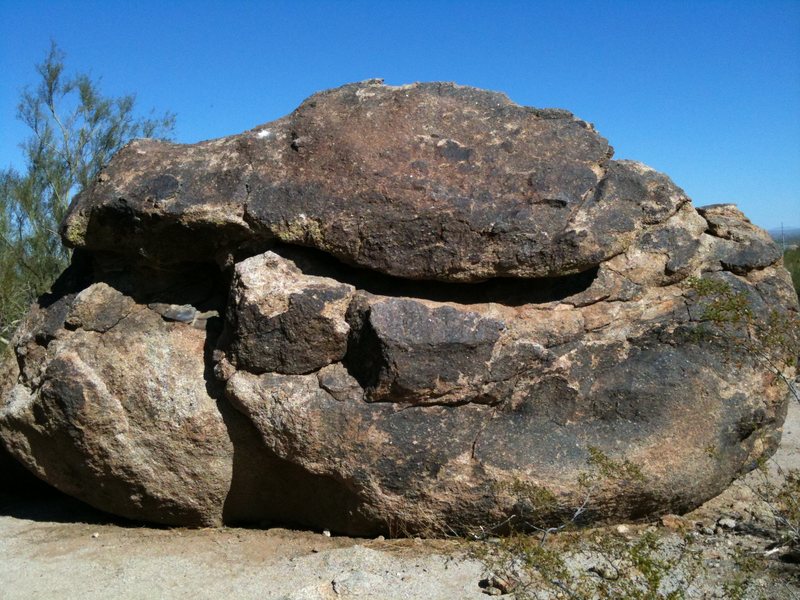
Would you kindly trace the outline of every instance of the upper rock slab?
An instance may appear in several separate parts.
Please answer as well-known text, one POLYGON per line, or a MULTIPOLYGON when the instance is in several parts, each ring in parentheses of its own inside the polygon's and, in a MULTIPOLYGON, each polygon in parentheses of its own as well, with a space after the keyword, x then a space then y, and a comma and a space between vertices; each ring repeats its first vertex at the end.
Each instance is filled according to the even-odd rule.
POLYGON ((637 163, 610 160, 613 150, 591 125, 565 111, 535 109, 514 104, 505 95, 446 83, 432 83, 393 87, 371 80, 315 94, 290 115, 242 134, 187 146, 145 139, 129 144, 116 155, 92 187, 77 198, 63 226, 63 237, 69 246, 138 255, 156 262, 205 261, 243 246, 277 241, 315 247, 349 263, 405 278, 450 281, 475 281, 498 276, 539 277, 584 271, 625 250, 643 225, 662 222, 688 200, 668 178, 637 163))

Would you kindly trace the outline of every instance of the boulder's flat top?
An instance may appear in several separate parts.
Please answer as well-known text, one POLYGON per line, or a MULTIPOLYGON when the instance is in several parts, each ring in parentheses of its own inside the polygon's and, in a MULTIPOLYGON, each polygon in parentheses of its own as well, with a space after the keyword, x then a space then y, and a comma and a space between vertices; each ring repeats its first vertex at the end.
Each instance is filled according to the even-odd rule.
POLYGON ((115 156, 92 188, 80 195, 65 223, 63 234, 68 245, 99 251, 123 251, 161 261, 201 260, 244 244, 274 240, 318 248, 346 262, 391 275, 421 280, 476 281, 497 276, 537 277, 584 271, 623 251, 642 224, 662 222, 689 200, 667 177, 637 163, 610 160, 614 151, 590 124, 563 110, 530 108, 514 104, 503 94, 441 82, 392 87, 370 80, 314 94, 289 115, 240 134, 188 146, 143 139, 130 144, 115 156))

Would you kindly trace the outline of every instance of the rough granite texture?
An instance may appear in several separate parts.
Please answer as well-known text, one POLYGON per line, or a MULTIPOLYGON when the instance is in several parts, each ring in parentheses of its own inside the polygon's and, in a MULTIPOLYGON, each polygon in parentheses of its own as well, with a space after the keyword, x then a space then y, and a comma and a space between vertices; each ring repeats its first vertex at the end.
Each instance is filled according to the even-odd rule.
POLYGON ((136 519, 179 525, 288 523, 352 534, 459 533, 511 523, 557 523, 585 501, 590 455, 636 464, 642 476, 607 477, 594 481, 585 521, 629 519, 689 510, 714 496, 776 448, 787 405, 787 387, 758 357, 705 331, 708 300, 686 285, 690 277, 719 282, 746 294, 755 319, 798 313, 797 300, 775 243, 731 204, 696 209, 671 179, 637 162, 611 160, 612 148, 591 126, 566 111, 519 107, 500 94, 442 83, 392 87, 370 80, 313 95, 290 115, 242 134, 187 146, 145 139, 126 145, 73 205, 63 227, 64 241, 75 248, 73 264, 17 331, 0 378, 0 438, 10 454, 43 480, 99 508, 136 519), (545 490, 557 503, 532 506, 530 490, 545 490))

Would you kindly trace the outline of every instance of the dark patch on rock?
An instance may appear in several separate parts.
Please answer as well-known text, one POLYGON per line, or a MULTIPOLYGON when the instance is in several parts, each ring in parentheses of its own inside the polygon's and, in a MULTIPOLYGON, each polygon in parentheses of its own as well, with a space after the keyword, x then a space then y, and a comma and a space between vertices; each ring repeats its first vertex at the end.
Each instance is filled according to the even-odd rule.
POLYGON ((494 348, 504 329, 503 322, 483 318, 478 314, 446 306, 431 308, 411 299, 386 299, 379 301, 367 301, 368 308, 360 324, 361 330, 353 336, 356 346, 347 360, 363 387, 369 400, 420 403, 474 401, 477 394, 463 398, 464 389, 475 388, 488 374, 494 348), (377 354, 371 362, 357 360, 367 354, 377 354), (358 343, 365 344, 366 348, 359 348, 358 343), (370 373, 369 366, 376 370, 370 373))

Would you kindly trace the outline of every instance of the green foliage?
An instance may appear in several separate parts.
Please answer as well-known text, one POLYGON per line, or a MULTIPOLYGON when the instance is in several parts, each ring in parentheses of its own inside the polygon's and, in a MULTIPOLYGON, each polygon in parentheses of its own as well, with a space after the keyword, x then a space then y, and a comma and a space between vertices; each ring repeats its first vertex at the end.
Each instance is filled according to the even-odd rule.
POLYGON ((800 547, 800 470, 793 469, 785 473, 784 483, 779 487, 775 496, 775 500, 776 512, 779 526, 790 536, 788 540, 794 547, 800 547))
MULTIPOLYGON (((485 564, 486 578, 479 583, 486 593, 492 595, 512 594, 516 600, 563 598, 641 600, 674 600, 703 597, 711 587, 724 593, 724 597, 734 599, 775 597, 753 582, 757 579, 771 579, 774 585, 782 586, 780 575, 771 575, 778 553, 800 548, 800 471, 779 472, 778 479, 763 465, 763 483, 755 491, 773 516, 774 532, 765 534, 774 541, 768 548, 777 547, 772 552, 732 547, 734 533, 718 533, 715 539, 688 529, 680 533, 651 526, 637 532, 635 527, 613 530, 606 528, 589 531, 552 528, 548 536, 530 535, 517 531, 501 538, 491 538, 471 544, 471 554, 485 564), (720 560, 726 561, 728 571, 708 570, 710 562, 719 564, 720 560)), ((607 472, 613 481, 632 475, 623 464, 596 451, 591 453, 586 481, 597 482, 605 478, 600 472, 607 472)), ((532 500, 539 499, 546 503, 553 495, 539 486, 511 485, 508 489, 520 494, 530 493, 532 500)), ((754 530, 765 531, 758 525, 754 530)))
POLYGON ((693 290, 701 298, 706 300, 702 319, 718 325, 727 324, 737 324, 749 322, 753 319, 753 313, 747 293, 734 291, 730 285, 726 282, 713 279, 707 279, 691 277, 686 280, 686 287, 693 290))
MULTIPOLYGON (((772 597, 753 582, 771 571, 775 558, 767 553, 734 548, 727 552, 732 540, 725 537, 709 538, 695 531, 690 521, 687 529, 677 532, 651 526, 637 532, 635 527, 613 530, 607 528, 589 531, 576 529, 577 519, 593 503, 592 492, 603 482, 640 481, 645 477, 635 463, 612 459, 597 448, 589 447, 586 471, 579 479, 580 487, 588 492, 584 504, 567 512, 573 515, 563 526, 537 530, 537 534, 527 534, 518 529, 501 538, 485 538, 471 545, 471 554, 483 562, 487 574, 480 584, 488 595, 510 595, 517 600, 563 598, 641 600, 675 600, 703 597, 710 588, 719 589, 727 599, 772 597), (730 573, 707 569, 711 562, 720 562, 720 552, 728 555, 730 573)), ((773 516, 775 528, 771 536, 783 551, 800 547, 800 471, 781 472, 777 481, 763 464, 764 482, 755 491, 773 516)), ((514 482, 501 487, 531 507, 549 511, 558 505, 556 495, 539 485, 514 482)))
MULTIPOLYGON (((506 494, 514 498, 515 515, 490 530, 494 531, 504 530, 517 534, 536 530, 545 540, 549 534, 571 529, 580 524, 589 506, 589 502, 598 484, 603 482, 636 483, 645 482, 645 477, 639 466, 627 460, 614 460, 596 446, 588 446, 587 451, 587 469, 577 476, 578 486, 584 497, 583 503, 579 506, 571 506, 546 487, 532 482, 516 479, 499 483, 494 486, 496 492, 506 494)), ((475 538, 485 537, 484 531, 480 534, 474 534, 475 538)))
POLYGON ((488 576, 482 584, 487 588, 508 588, 517 600, 540 598, 586 598, 636 600, 677 600, 687 597, 687 591, 704 569, 702 551, 691 534, 682 538, 666 537, 653 530, 631 538, 607 531, 599 531, 589 534, 566 534, 543 541, 535 537, 518 534, 503 538, 496 545, 481 544, 478 557, 486 564, 488 576))
POLYGON ((760 464, 761 482, 753 490, 771 513, 774 521, 775 533, 781 543, 796 550, 800 550, 800 470, 796 469, 785 470, 778 468, 778 477, 769 474, 769 463, 760 464))
POLYGON ((784 265, 791 275, 795 290, 800 298, 800 247, 785 251, 783 259, 784 265))
POLYGON ((644 482, 645 478, 639 466, 627 460, 617 461, 612 459, 598 448, 589 445, 588 452, 589 456, 588 461, 589 466, 595 469, 599 477, 606 479, 619 479, 644 482))
POLYGON ((741 548, 734 548, 733 562, 736 568, 729 579, 723 583, 722 588, 725 598, 729 600, 766 599, 765 594, 759 594, 753 590, 751 584, 752 580, 764 573, 768 566, 765 562, 764 558, 760 556, 755 556, 745 551, 741 548))
POLYGON ((790 390, 797 398, 797 393, 785 373, 796 364, 800 351, 800 316, 795 312, 782 310, 756 311, 752 300, 748 293, 734 290, 729 283, 713 278, 687 278, 685 287, 689 296, 694 295, 696 300, 703 308, 700 318, 704 323, 696 332, 698 339, 713 339, 727 347, 733 356, 739 353, 744 353, 754 358, 775 375, 785 381, 790 390))
POLYGON ((496 491, 506 493, 517 499, 516 508, 519 512, 515 516, 519 521, 512 521, 510 527, 512 531, 520 527, 527 529, 531 528, 542 531, 546 531, 553 514, 559 511, 559 502, 557 496, 551 491, 545 487, 526 481, 516 479, 510 482, 504 482, 496 486, 496 491))
POLYGON ((53 42, 44 61, 36 67, 39 78, 38 84, 21 92, 17 116, 32 132, 21 144, 26 164, 23 174, 9 168, 0 172, 0 348, 5 345, 18 321, 36 297, 47 291, 69 260, 69 252, 60 242, 58 230, 74 195, 91 184, 101 167, 126 143, 136 137, 162 137, 172 132, 175 118, 170 113, 156 118, 138 118, 134 112, 135 95, 128 95, 117 98, 103 96, 96 82, 84 74, 65 76, 64 55, 53 42))

